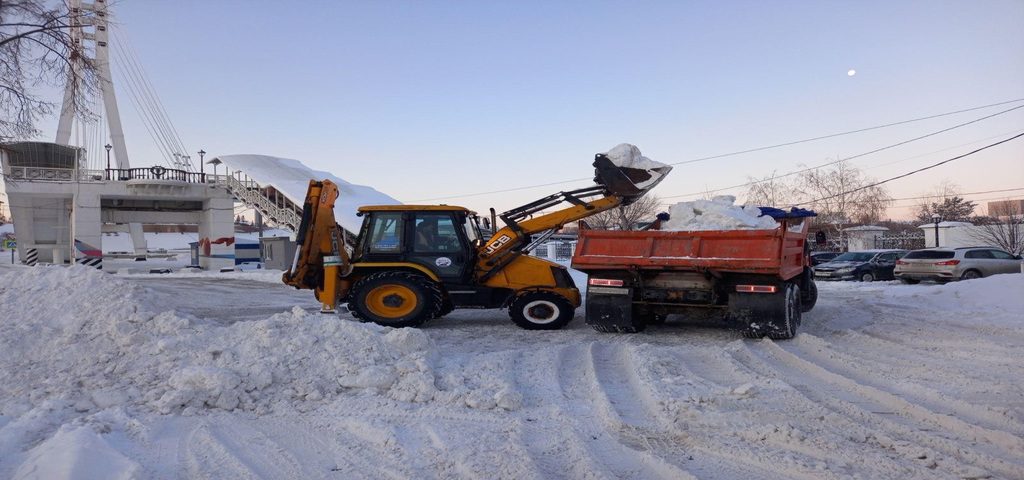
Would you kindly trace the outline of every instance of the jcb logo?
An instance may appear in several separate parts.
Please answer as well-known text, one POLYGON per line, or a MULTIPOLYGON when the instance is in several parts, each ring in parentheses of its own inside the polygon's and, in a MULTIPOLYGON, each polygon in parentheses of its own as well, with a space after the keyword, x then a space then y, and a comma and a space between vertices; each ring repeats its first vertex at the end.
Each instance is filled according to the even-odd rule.
POLYGON ((512 240, 508 235, 503 235, 486 247, 485 251, 485 255, 490 255, 512 240))

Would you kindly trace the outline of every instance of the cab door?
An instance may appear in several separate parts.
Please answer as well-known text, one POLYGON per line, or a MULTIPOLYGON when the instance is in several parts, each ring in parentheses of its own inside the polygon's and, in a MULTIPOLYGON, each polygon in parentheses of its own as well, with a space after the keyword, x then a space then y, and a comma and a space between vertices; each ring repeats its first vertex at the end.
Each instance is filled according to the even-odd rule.
POLYGON ((468 278, 473 262, 472 250, 465 232, 465 213, 448 211, 450 212, 416 212, 412 214, 412 220, 406 239, 411 248, 408 249, 408 260, 426 267, 433 271, 446 283, 464 283, 468 278))

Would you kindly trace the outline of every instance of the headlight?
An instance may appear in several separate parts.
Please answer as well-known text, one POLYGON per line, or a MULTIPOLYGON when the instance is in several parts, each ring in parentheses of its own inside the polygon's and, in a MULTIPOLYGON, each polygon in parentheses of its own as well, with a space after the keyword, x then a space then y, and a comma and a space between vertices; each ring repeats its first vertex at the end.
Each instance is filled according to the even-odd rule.
POLYGON ((842 274, 849 273, 853 272, 856 269, 853 267, 849 267, 847 268, 843 268, 836 270, 836 273, 842 274))

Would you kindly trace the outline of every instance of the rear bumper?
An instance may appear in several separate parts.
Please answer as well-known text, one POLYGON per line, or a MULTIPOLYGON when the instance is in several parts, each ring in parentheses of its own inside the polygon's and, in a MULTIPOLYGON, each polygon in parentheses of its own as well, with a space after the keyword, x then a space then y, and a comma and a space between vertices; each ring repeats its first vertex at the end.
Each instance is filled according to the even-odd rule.
POLYGON ((923 280, 952 280, 958 278, 953 272, 896 272, 894 276, 898 279, 923 280))
POLYGON ((814 276, 814 281, 843 281, 854 280, 858 277, 855 273, 851 273, 837 274, 830 272, 823 272, 815 271, 814 276))

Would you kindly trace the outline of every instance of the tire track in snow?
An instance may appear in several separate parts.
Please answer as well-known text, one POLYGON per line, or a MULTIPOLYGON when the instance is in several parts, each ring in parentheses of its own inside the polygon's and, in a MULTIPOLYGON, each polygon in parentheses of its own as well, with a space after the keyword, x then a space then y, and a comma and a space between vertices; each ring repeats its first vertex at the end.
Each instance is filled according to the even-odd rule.
POLYGON ((217 479, 224 478, 246 479, 315 477, 315 474, 324 472, 310 471, 288 451, 260 432, 241 425, 211 419, 195 427, 184 437, 179 451, 184 477, 217 479))
POLYGON ((414 472, 408 468, 407 464, 390 453, 379 439, 368 433, 374 428, 366 423, 360 422, 353 425, 347 422, 331 423, 326 426, 329 430, 325 432, 315 425, 304 425, 300 432, 294 419, 275 419, 256 425, 267 435, 280 436, 280 432, 289 432, 289 448, 304 452, 329 452, 330 467, 326 469, 332 478, 342 475, 346 478, 387 479, 400 480, 414 477, 414 472))
MULTIPOLYGON (((1016 464, 988 453, 969 448, 966 442, 947 438, 943 433, 971 440, 972 435, 989 442, 994 438, 998 441, 1003 441, 1005 432, 992 432, 972 426, 956 419, 935 414, 888 393, 858 384, 853 380, 834 373, 789 353, 770 340, 743 343, 742 350, 734 353, 751 355, 748 364, 761 363, 777 377, 793 386, 812 402, 830 409, 865 427, 871 436, 881 431, 957 459, 957 465, 965 463, 1012 478, 1018 477, 1024 464, 1016 464), (936 432, 935 427, 945 428, 944 432, 936 432)), ((993 447, 1005 451, 1006 445, 988 443, 993 447)))
POLYGON ((947 395, 926 385, 918 383, 907 385, 905 376, 894 375, 895 372, 906 373, 908 364, 895 364, 884 362, 868 357, 856 356, 834 349, 833 344, 813 335, 803 334, 788 342, 775 344, 801 359, 820 366, 868 387, 891 393, 930 411, 952 412, 958 418, 967 419, 970 424, 996 432, 1004 432, 1007 437, 1013 438, 1017 450, 1024 451, 1024 441, 1019 440, 1024 431, 1024 425, 1009 417, 1005 413, 991 410, 988 406, 973 404, 947 395))
POLYGON ((650 451, 652 447, 643 436, 623 437, 624 424, 607 417, 607 409, 594 401, 596 382, 590 348, 597 342, 584 345, 575 345, 561 349, 558 361, 558 386, 563 395, 566 408, 578 435, 592 440, 583 442, 589 456, 598 464, 603 465, 609 478, 696 478, 686 470, 656 457, 650 451))
MULTIPOLYGON (((638 374, 641 370, 635 362, 633 352, 626 346, 611 347, 607 345, 591 344, 591 371, 595 384, 595 396, 604 400, 605 418, 617 419, 627 437, 637 438, 661 451, 673 452, 675 458, 687 459, 684 467, 699 478, 774 478, 785 479, 804 478, 809 479, 836 478, 831 472, 817 470, 809 472, 777 452, 762 451, 752 456, 752 444, 726 443, 722 438, 723 427, 727 431, 734 425, 714 423, 709 426, 698 425, 701 419, 706 417, 705 412, 700 413, 681 430, 676 420, 669 417, 654 395, 655 387, 645 384, 638 374), (634 405, 637 409, 627 408, 634 405)), ((697 378, 701 377, 689 371, 686 364, 676 364, 677 369, 690 373, 697 378)))

